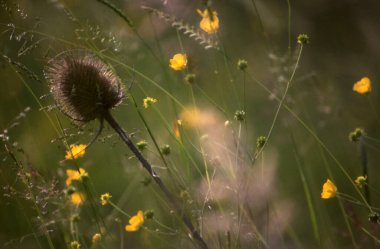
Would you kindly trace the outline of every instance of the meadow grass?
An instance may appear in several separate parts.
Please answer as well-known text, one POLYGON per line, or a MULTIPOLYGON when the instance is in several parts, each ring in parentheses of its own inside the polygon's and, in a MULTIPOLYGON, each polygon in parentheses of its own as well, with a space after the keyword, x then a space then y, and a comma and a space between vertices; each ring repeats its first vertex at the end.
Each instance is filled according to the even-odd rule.
MULTIPOLYGON (((316 108, 330 113, 334 105, 326 106, 313 99, 333 97, 323 93, 320 76, 301 70, 311 45, 318 47, 309 36, 296 28, 292 1, 286 0, 286 42, 277 41, 262 11, 263 3, 251 0, 242 5, 251 9, 240 16, 225 4, 208 1, 174 3, 168 1, 156 2, 152 1, 127 3, 98 0, 74 3, 70 1, 55 1, 46 3, 48 10, 28 2, 1 1, 0 36, 2 65, 0 73, 6 83, 0 96, 4 104, 1 108, 1 180, 2 189, 0 242, 3 248, 216 248, 220 249, 257 248, 380 248, 378 186, 376 180, 379 145, 379 117, 377 85, 364 75, 347 85, 365 108, 366 122, 360 123, 319 114, 316 108), (233 19, 246 18, 258 26, 252 29, 262 38, 262 63, 255 62, 255 54, 239 49, 232 30, 246 30, 226 21, 233 19), (89 63, 90 69, 73 69, 57 61, 64 56, 67 63, 89 63), (73 84, 65 100, 55 91, 59 91, 59 87, 73 84), (106 91, 117 93, 120 101, 107 102, 106 91), (95 100, 92 111, 85 109, 95 100), (123 88, 115 89, 114 81, 123 88)), ((239 44, 247 45, 244 33, 239 44)))

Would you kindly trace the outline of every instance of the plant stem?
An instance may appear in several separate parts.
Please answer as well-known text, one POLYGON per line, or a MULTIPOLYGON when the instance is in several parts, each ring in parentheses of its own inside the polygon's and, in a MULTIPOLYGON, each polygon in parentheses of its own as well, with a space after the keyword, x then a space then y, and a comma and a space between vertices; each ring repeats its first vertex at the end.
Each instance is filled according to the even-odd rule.
POLYGON ((193 225, 190 219, 186 214, 182 212, 181 206, 178 201, 165 185, 150 164, 140 152, 130 139, 128 134, 124 131, 113 117, 109 111, 107 111, 104 116, 105 119, 110 125, 118 134, 120 137, 126 144, 140 162, 142 164, 143 168, 147 170, 150 175, 171 203, 176 212, 181 218, 183 222, 190 231, 192 236, 199 244, 202 249, 208 249, 207 245, 193 225))
POLYGON ((287 83, 285 91, 282 97, 279 101, 279 104, 275 114, 270 128, 268 133, 266 137, 266 141, 259 151, 257 153, 253 159, 252 164, 253 165, 268 143, 277 120, 279 114, 285 100, 287 96, 288 91, 290 87, 290 85, 293 80, 295 74, 297 70, 301 56, 303 48, 303 45, 301 45, 298 56, 297 55, 297 60, 292 73, 287 83))
POLYGON ((362 166, 362 175, 363 177, 367 177, 366 182, 366 183, 364 186, 364 195, 366 200, 369 205, 371 205, 370 195, 370 191, 368 185, 369 185, 368 166, 367 152, 365 146, 364 141, 364 137, 362 136, 359 141, 359 147, 361 160, 362 166))

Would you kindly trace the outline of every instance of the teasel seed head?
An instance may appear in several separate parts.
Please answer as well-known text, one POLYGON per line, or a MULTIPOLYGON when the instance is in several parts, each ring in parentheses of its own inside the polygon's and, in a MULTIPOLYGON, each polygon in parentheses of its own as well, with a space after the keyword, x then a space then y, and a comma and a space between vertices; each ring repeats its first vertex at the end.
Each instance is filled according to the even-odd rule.
POLYGON ((93 54, 87 51, 80 51, 78 52, 65 52, 50 61, 46 71, 46 76, 49 83, 50 91, 57 105, 62 112, 70 117, 76 124, 82 124, 98 118, 102 119, 108 110, 120 104, 124 96, 123 88, 119 79, 110 68, 110 67, 93 54))

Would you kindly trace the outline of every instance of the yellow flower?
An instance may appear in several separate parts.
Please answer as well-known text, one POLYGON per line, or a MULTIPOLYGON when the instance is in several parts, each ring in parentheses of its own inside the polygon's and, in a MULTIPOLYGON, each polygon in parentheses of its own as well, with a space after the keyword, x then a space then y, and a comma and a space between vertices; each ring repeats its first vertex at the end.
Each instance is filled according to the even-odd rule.
POLYGON ((129 223, 129 224, 125 226, 125 230, 128 232, 133 232, 138 231, 140 227, 141 227, 144 222, 144 215, 142 211, 140 210, 139 210, 136 215, 130 218, 129 223))
POLYGON ((363 95, 367 93, 371 92, 371 82, 369 78, 367 77, 363 77, 360 81, 356 82, 353 87, 353 91, 357 92, 358 93, 363 95))
POLYGON ((216 32, 219 28, 219 21, 216 10, 212 12, 212 18, 209 14, 209 12, 206 8, 204 11, 202 11, 198 9, 198 11, 197 9, 198 14, 202 16, 202 19, 200 23, 200 28, 207 33, 210 34, 216 33, 216 32))
POLYGON ((87 177, 88 175, 88 173, 82 168, 80 168, 78 172, 78 170, 67 169, 66 172, 67 176, 66 183, 67 186, 71 185, 72 181, 81 181, 83 177, 87 177))
POLYGON ((169 64, 169 65, 172 69, 177 71, 185 69, 187 64, 187 55, 185 54, 178 53, 174 55, 172 59, 170 59, 169 64))
POLYGON ((337 191, 337 187, 335 186, 333 182, 328 179, 327 180, 323 185, 323 189, 321 194, 321 198, 323 199, 327 199, 332 198, 334 197, 337 191))
POLYGON ((96 243, 100 241, 102 237, 100 233, 95 233, 92 238, 92 243, 96 243))
POLYGON ((180 122, 177 122, 181 120, 179 120, 175 121, 173 123, 173 129, 175 136, 177 139, 180 138, 180 132, 179 128, 180 122))
POLYGON ((150 106, 158 101, 157 99, 150 97, 145 97, 147 98, 143 99, 143 104, 144 108, 146 108, 150 107, 150 106))
POLYGON ((73 144, 70 145, 70 150, 66 151, 66 154, 65 159, 69 160, 70 159, 76 159, 80 157, 83 157, 85 153, 86 145, 82 144, 77 145, 73 144))
POLYGON ((71 193, 70 199, 71 197, 71 203, 77 206, 82 205, 85 200, 85 198, 83 194, 81 193, 76 192, 72 194, 71 193))
POLYGON ((80 249, 81 248, 81 244, 77 241, 71 241, 70 244, 70 248, 73 249, 80 249))
POLYGON ((111 199, 112 196, 108 193, 104 193, 106 194, 102 194, 100 198, 101 202, 101 206, 102 204, 103 206, 108 204, 110 199, 111 199))
POLYGON ((361 188, 366 184, 367 176, 358 176, 355 180, 355 184, 359 187, 361 188))

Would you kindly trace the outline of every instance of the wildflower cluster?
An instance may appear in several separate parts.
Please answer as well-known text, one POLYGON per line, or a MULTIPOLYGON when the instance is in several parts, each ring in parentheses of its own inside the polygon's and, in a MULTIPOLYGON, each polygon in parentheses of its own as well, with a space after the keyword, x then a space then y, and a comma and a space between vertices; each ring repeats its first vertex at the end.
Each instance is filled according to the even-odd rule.
MULTIPOLYGON (((47 116, 58 133, 53 142, 62 142, 67 148, 61 151, 60 165, 55 168, 59 178, 39 184, 33 179, 40 177, 32 167, 27 167, 13 154, 17 145, 10 145, 7 129, 1 132, 0 137, 6 150, 6 160, 12 159, 12 165, 18 168, 16 182, 26 188, 25 199, 32 200, 39 224, 37 231, 33 231, 38 243, 42 234, 51 248, 60 246, 53 245, 56 240, 53 226, 59 223, 66 231, 62 233, 63 247, 71 249, 90 248, 109 248, 117 244, 121 248, 127 240, 129 246, 135 246, 134 236, 149 241, 144 236, 159 235, 157 241, 166 241, 161 247, 188 248, 192 245, 203 249, 216 248, 242 248, 251 245, 281 247, 282 239, 293 215, 287 206, 281 220, 274 221, 267 204, 284 205, 270 198, 276 197, 276 180, 289 181, 289 173, 277 177, 273 152, 261 153, 269 141, 274 146, 279 140, 283 144, 289 139, 294 145, 294 154, 299 167, 300 184, 304 184, 309 209, 319 215, 309 215, 313 219, 322 217, 324 213, 314 206, 310 193, 325 200, 337 198, 343 211, 351 205, 368 208, 368 221, 380 225, 380 216, 371 192, 373 160, 369 147, 375 151, 379 139, 368 136, 361 127, 349 133, 349 141, 357 142, 360 160, 356 160, 362 167, 360 176, 358 168, 345 171, 345 163, 340 163, 317 133, 323 121, 314 124, 303 120, 309 114, 297 102, 304 97, 290 87, 293 82, 300 83, 309 80, 308 74, 303 76, 297 71, 304 46, 310 42, 309 35, 301 34, 291 43, 291 26, 288 22, 289 41, 284 55, 270 54, 270 63, 245 53, 254 46, 240 47, 223 40, 234 32, 220 33, 224 28, 224 12, 214 10, 211 1, 204 1, 204 9, 191 9, 195 24, 189 24, 148 7, 142 7, 170 24, 177 32, 177 36, 168 43, 159 36, 169 26, 158 25, 156 44, 144 40, 149 35, 139 35, 140 27, 136 26, 124 11, 108 0, 99 0, 99 5, 107 7, 129 26, 130 34, 136 35, 139 44, 136 58, 152 58, 151 64, 164 62, 164 67, 148 70, 151 65, 140 62, 133 68, 134 61, 125 62, 124 57, 133 60, 134 56, 104 47, 101 39, 88 37, 82 30, 78 36, 84 42, 59 39, 54 40, 75 47, 75 42, 81 49, 61 53, 48 61, 44 71, 54 105, 40 108, 50 111, 56 108, 71 119, 72 123, 81 127, 77 133, 66 127, 61 127, 60 116, 54 121, 47 116), (96 179, 91 172, 101 165, 97 160, 100 155, 84 163, 83 159, 94 141, 112 141, 116 133, 129 151, 102 160, 112 159, 107 166, 120 165, 126 180, 122 182, 124 190, 114 194, 104 193, 94 199, 93 194, 98 191, 90 180, 96 179), (343 187, 328 179, 316 187, 306 179, 319 174, 304 174, 302 164, 315 160, 314 155, 308 160, 303 160, 311 150, 304 149, 298 150, 297 144, 304 135, 293 126, 293 121, 299 123, 316 143, 334 162, 347 178, 354 171, 357 177, 349 180, 357 197, 342 192, 343 187), (123 80, 116 75, 120 72, 122 78, 135 74, 142 82, 137 89, 130 87, 128 93, 134 103, 134 96, 139 96, 135 113, 122 113, 128 120, 128 128, 122 127, 113 116, 113 108, 120 105, 125 95, 123 80), (136 208, 135 196, 147 206, 157 197, 167 215, 156 214, 153 210, 136 208), (99 124, 99 130, 88 144, 67 144, 77 136, 93 128, 99 124), (270 115, 274 114, 267 136, 254 136, 261 130, 266 130, 261 119, 255 115, 264 112, 270 115), (278 106, 275 112, 256 104, 258 94, 271 99, 278 106), (188 36, 208 50, 203 54, 189 46, 188 36), (139 236, 113 234, 117 227, 124 233, 137 233, 146 230, 139 236), (183 238, 187 231, 191 241, 186 245, 183 238), (281 133, 281 124, 286 124, 289 129, 281 133), (269 64, 271 70, 259 72, 269 64), (280 229, 269 229, 268 225, 275 225, 280 229), (253 84, 265 90, 256 91, 253 84), (243 55, 229 54, 235 50, 243 55), (279 134, 286 139, 275 139, 279 134), (285 116, 290 113, 292 122, 285 116), (103 214, 112 209, 111 215, 103 214), (161 221, 162 216, 171 220, 161 221), (148 56, 144 50, 153 53, 148 56), (248 121, 256 121, 253 126, 248 121), (102 132, 110 133, 102 137, 102 132), (54 208, 45 208, 55 204, 54 208), (88 218, 88 227, 84 222, 88 218)), ((371 100, 376 94, 369 95, 376 87, 367 76, 362 78, 349 86, 359 100, 371 100)), ((270 37, 266 22, 261 23, 261 16, 256 12, 262 40, 270 37)), ((362 234, 358 236, 354 233, 353 240, 362 236, 373 237, 376 244, 376 231, 360 226, 362 234)), ((26 67, 3 56, 13 69, 28 71, 26 67)), ((9 24, 3 35, 26 30, 9 24)), ((13 185, 4 186, 5 194, 16 196, 13 185)), ((279 50, 276 44, 270 44, 265 51, 279 50)), ((51 37, 42 32, 35 32, 35 37, 44 35, 47 42, 51 37)), ((319 240, 321 249, 332 243, 319 240)), ((320 230, 313 226, 314 235, 318 239, 320 230)), ((87 33, 96 35, 100 28, 96 28, 87 33)), ((71 21, 77 18, 67 9, 71 21)), ((34 38, 36 45, 45 39, 34 38)), ((332 180, 334 170, 327 169, 332 180)), ((324 223, 312 219, 313 225, 324 223)), ((328 167, 329 159, 322 157, 328 167)), ((256 31, 256 25, 251 25, 252 31, 256 31)), ((289 22, 292 13, 289 5, 289 22)), ((51 51, 60 49, 54 45, 51 51)), ((40 80, 33 75, 33 80, 40 80)))

